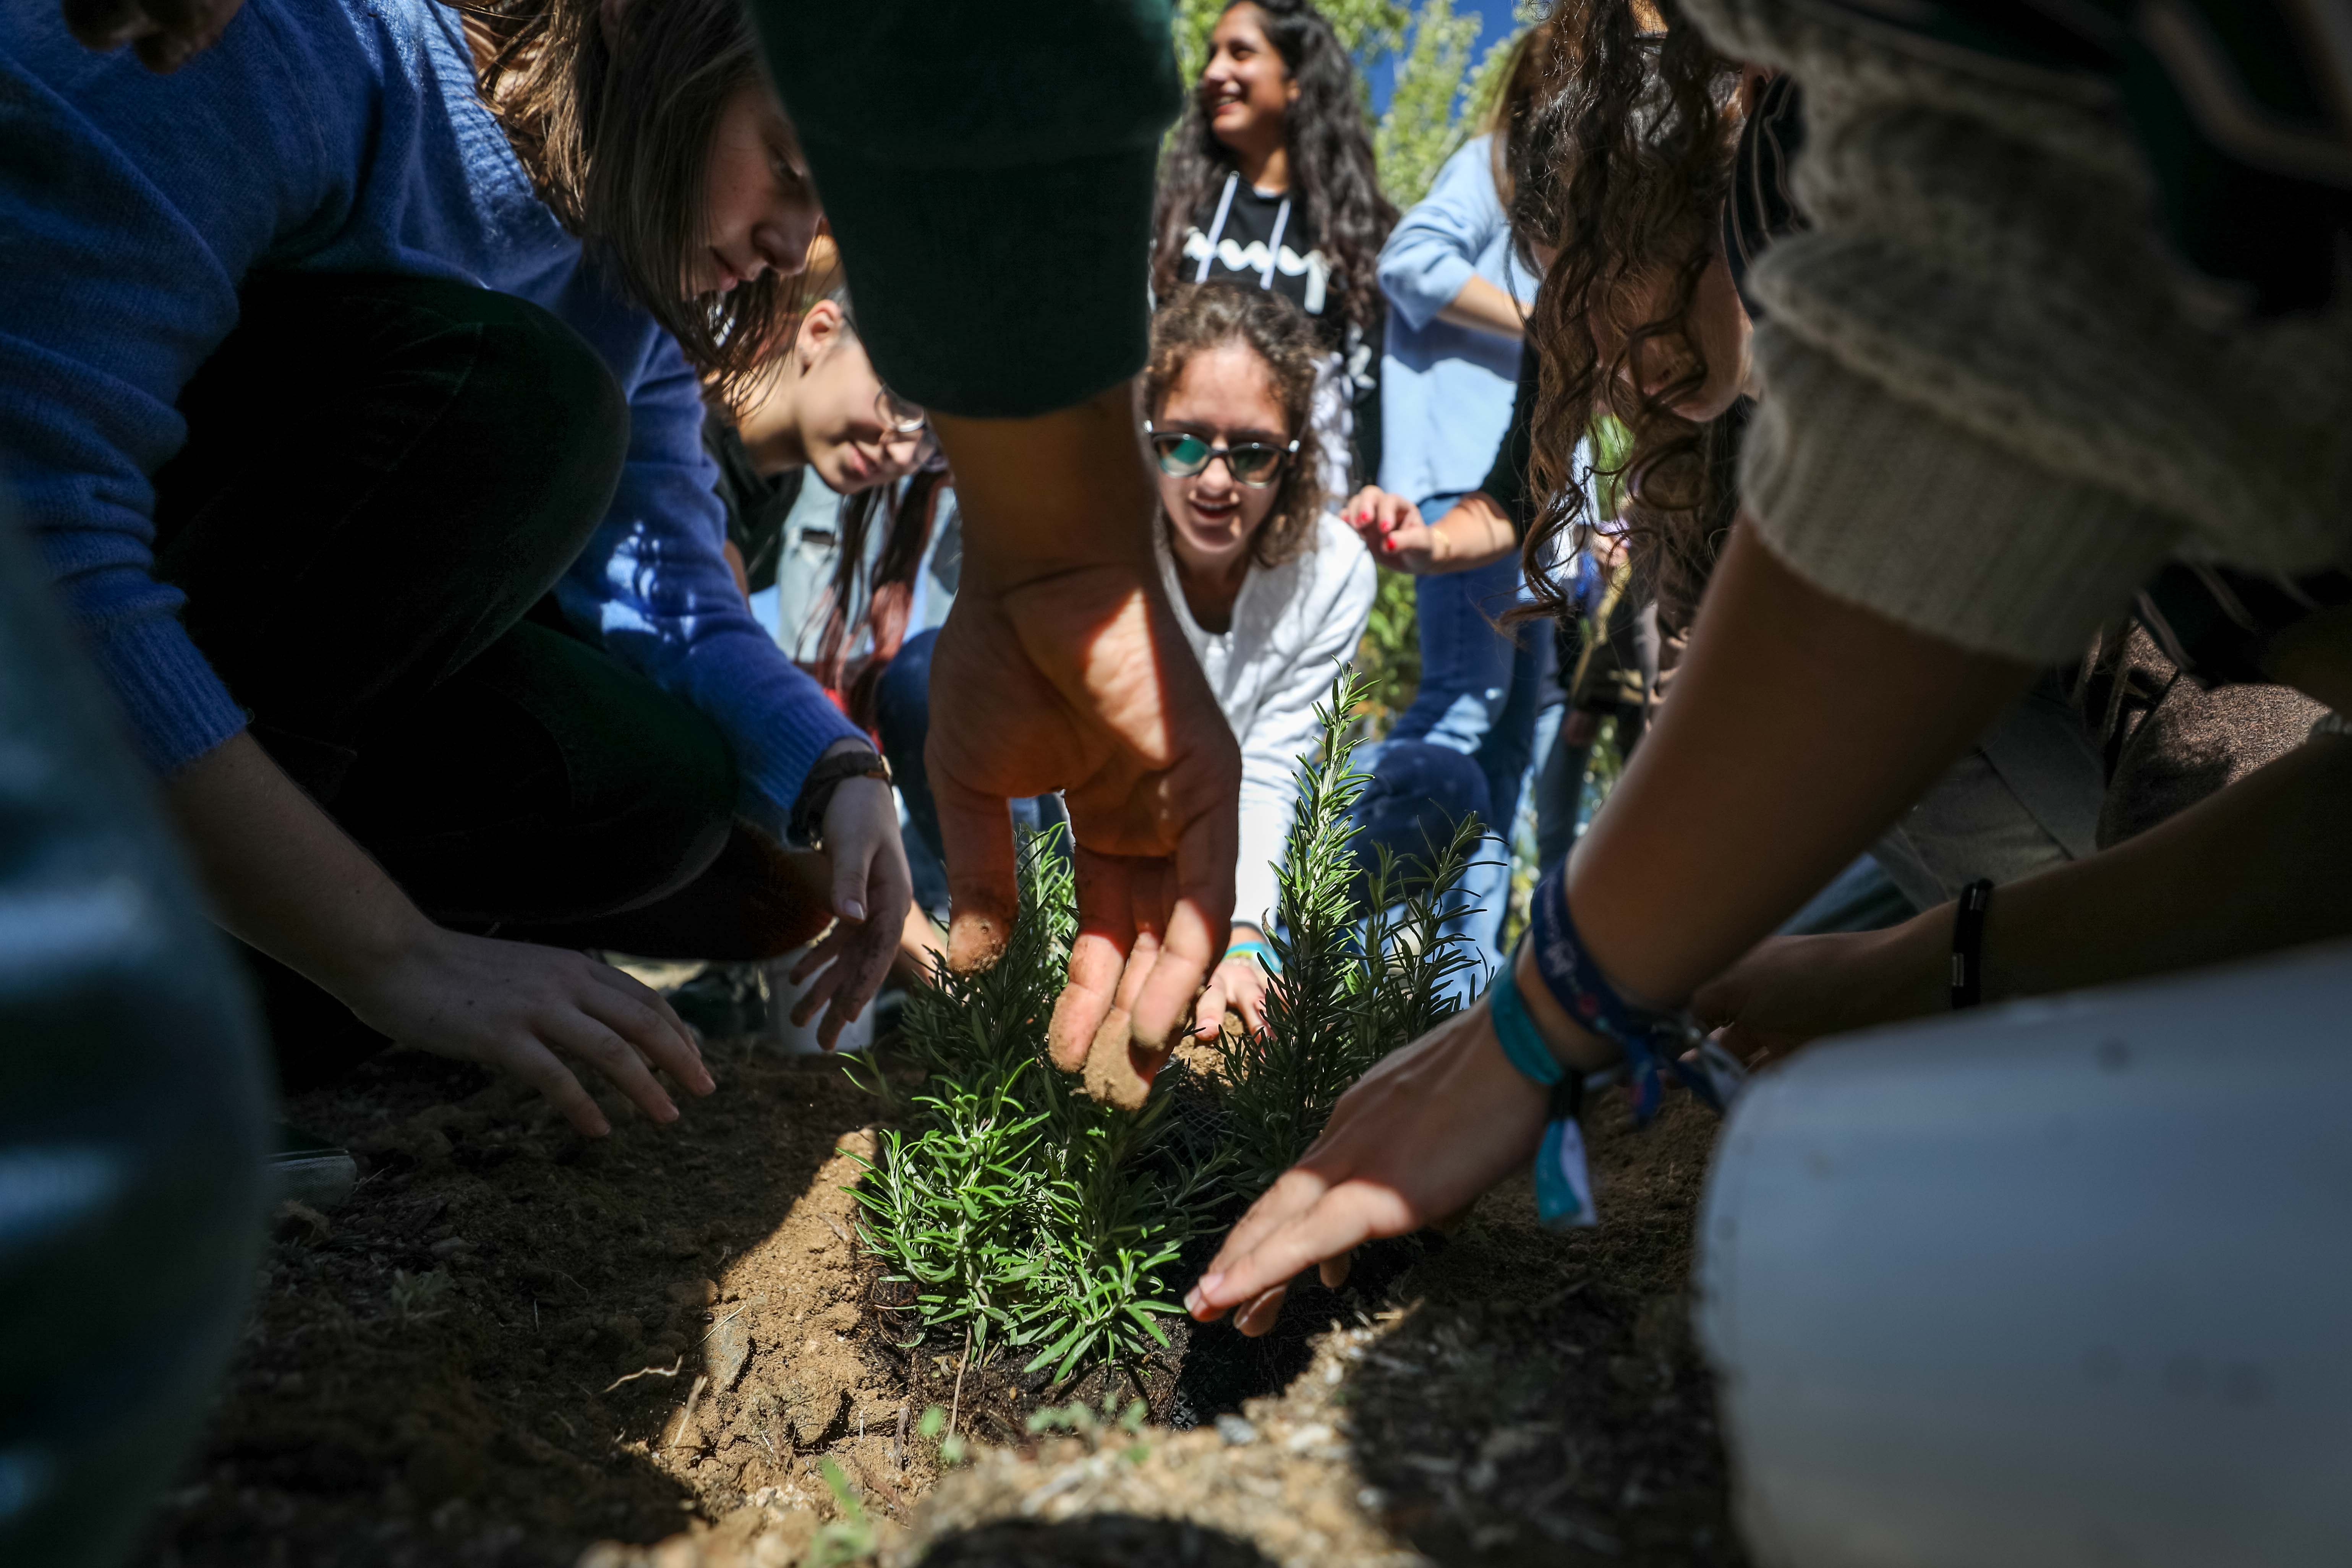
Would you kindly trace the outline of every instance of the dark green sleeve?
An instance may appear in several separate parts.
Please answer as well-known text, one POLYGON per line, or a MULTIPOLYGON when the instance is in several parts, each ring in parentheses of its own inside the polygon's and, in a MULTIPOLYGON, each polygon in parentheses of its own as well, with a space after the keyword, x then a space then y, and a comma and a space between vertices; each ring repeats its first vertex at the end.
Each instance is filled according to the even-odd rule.
POLYGON ((1524 343, 1510 423, 1488 474, 1477 489, 1495 501, 1510 521, 1516 536, 1524 540, 1535 515, 1535 499, 1530 492, 1528 477, 1532 447, 1531 428, 1535 404, 1538 395, 1539 362, 1531 343, 1524 343))
POLYGON ((1088 0, 1027 13, 999 6, 904 0, 750 0, 769 65, 807 152, 856 303, 861 333, 882 376, 905 397, 968 416, 1023 417, 1069 405, 1134 374, 1145 359, 1152 187, 1160 139, 1181 102, 1167 0, 1088 0))

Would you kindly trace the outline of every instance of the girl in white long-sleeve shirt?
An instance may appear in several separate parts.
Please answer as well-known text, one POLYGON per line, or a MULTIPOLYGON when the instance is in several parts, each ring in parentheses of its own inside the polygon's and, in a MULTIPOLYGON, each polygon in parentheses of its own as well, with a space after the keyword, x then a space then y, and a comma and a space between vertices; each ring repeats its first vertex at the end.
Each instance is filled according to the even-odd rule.
POLYGON ((1145 388, 1147 424, 1161 503, 1156 552, 1179 621, 1242 748, 1243 772, 1235 910, 1231 944, 1196 1008, 1196 1029, 1213 1033, 1230 1009, 1251 1029, 1263 1024, 1265 929, 1276 897, 1276 874, 1296 805, 1295 766, 1318 733, 1313 706, 1328 693, 1337 665, 1350 659, 1370 616, 1375 591, 1375 569, 1354 531, 1328 510, 1316 463, 1298 457, 1309 424, 1319 349, 1304 313, 1280 294, 1210 283, 1180 291, 1156 317, 1145 388))

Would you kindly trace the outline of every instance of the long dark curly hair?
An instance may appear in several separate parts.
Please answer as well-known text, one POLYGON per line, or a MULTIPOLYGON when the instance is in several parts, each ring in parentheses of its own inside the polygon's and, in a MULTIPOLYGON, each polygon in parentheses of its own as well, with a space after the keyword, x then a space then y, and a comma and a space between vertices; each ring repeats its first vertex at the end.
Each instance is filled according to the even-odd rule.
MULTIPOLYGON (((1370 337, 1383 310, 1376 273, 1379 254, 1400 215, 1381 189, 1353 64, 1328 21, 1306 0, 1229 0, 1225 11, 1248 4, 1261 15, 1263 30, 1300 89, 1285 120, 1296 214, 1332 264, 1341 312, 1327 331, 1336 344, 1346 324, 1370 337)), ((1182 247, 1186 233, 1234 167, 1231 155, 1214 138, 1196 90, 1169 143, 1159 178, 1151 280, 1156 298, 1169 299, 1182 280, 1182 247)))
POLYGON ((1252 559, 1268 568, 1297 557, 1311 547, 1327 500, 1308 435, 1321 351, 1307 318, 1292 300, 1279 294, 1224 281, 1179 286, 1155 313, 1142 390, 1146 416, 1158 418, 1171 390, 1195 355, 1234 342, 1249 349, 1265 364, 1290 437, 1301 439, 1301 449, 1284 464, 1270 512, 1252 543, 1252 559))
POLYGON ((693 363, 729 394, 738 390, 795 328, 806 291, 802 279, 768 273, 725 294, 686 295, 682 280, 705 247, 707 173, 715 129, 730 96, 762 75, 757 42, 740 0, 633 0, 623 14, 619 49, 608 46, 598 0, 454 0, 452 5, 491 45, 476 71, 479 95, 503 129, 541 199, 635 299, 677 340, 693 363))
POLYGON ((1626 494, 1630 548, 1669 626, 1685 626, 1736 510, 1730 459, 1745 412, 1700 425, 1672 411, 1706 384, 1707 363, 1686 321, 1700 279, 1714 258, 1735 156, 1740 66, 1717 53, 1667 0, 1564 0, 1550 18, 1539 106, 1511 132, 1512 226, 1523 256, 1553 252, 1528 323, 1542 368, 1532 433, 1531 490, 1543 499, 1523 547, 1536 614, 1570 614, 1565 589, 1548 574, 1560 535, 1600 520, 1594 492, 1604 485, 1626 494), (1592 475, 1578 471, 1578 444, 1601 415, 1614 416, 1631 438, 1621 458, 1592 475), (1665 371, 1654 395, 1639 393, 1644 367, 1665 371), (1604 353, 1594 322, 1606 321, 1617 344, 1604 353))

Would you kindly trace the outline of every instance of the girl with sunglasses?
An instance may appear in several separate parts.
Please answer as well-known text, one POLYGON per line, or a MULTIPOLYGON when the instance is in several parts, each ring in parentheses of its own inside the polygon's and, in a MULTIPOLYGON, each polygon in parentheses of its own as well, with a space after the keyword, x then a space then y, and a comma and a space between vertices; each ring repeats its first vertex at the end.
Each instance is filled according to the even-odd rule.
POLYGON ((1234 921, 1228 948, 1195 1008, 1195 1032, 1213 1035, 1231 1012, 1250 1030, 1262 1026, 1268 951, 1264 933, 1297 795, 1293 770, 1318 733, 1314 707, 1328 695, 1337 662, 1351 658, 1369 618, 1376 584, 1372 563, 1353 532, 1331 510, 1317 463, 1305 458, 1319 353, 1312 327, 1283 296, 1213 282, 1181 290, 1158 312, 1144 381, 1146 427, 1160 506, 1156 551, 1173 611, 1242 748, 1243 772, 1234 921))

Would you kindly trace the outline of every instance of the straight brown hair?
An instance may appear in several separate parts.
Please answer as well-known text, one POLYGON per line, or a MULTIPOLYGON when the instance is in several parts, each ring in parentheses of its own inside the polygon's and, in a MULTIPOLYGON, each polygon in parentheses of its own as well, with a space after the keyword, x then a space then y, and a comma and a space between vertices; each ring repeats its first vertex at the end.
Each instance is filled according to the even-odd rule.
POLYGON ((725 293, 686 294, 690 265, 706 248, 708 167, 716 127, 730 97, 762 73, 757 43, 741 0, 630 0, 621 14, 617 49, 607 39, 598 0, 469 0, 457 5, 477 34, 477 88, 550 209, 632 297, 679 342, 690 361, 727 395, 740 386, 778 343, 788 343, 806 293, 802 279, 770 273, 725 293))

